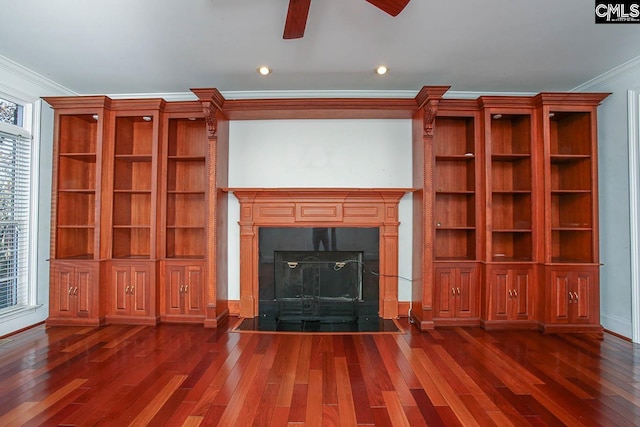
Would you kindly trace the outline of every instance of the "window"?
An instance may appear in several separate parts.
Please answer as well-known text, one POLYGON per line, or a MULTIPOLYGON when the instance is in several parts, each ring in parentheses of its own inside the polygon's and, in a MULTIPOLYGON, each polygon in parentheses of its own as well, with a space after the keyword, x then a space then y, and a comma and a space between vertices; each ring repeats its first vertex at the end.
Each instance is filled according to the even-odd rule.
POLYGON ((28 280, 30 189, 31 138, 25 130, 21 128, 23 109, 21 105, 0 99, 0 313, 28 305, 28 280))
POLYGON ((22 127, 23 125, 23 121, 24 107, 16 103, 0 98, 0 122, 6 123, 22 127))

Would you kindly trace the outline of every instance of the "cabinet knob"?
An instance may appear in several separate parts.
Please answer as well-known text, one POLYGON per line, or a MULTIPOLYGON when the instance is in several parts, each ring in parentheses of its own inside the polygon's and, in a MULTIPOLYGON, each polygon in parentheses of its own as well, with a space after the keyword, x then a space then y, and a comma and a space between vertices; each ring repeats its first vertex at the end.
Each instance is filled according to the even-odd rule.
POLYGON ((72 295, 73 293, 74 288, 73 287, 69 287, 68 294, 68 295, 72 295))
POLYGON ((77 295, 78 289, 78 287, 75 287, 74 290, 73 294, 74 296, 77 295))
POLYGON ((517 290, 513 290, 513 296, 517 298, 518 296, 517 290))
POLYGON ((456 288, 458 296, 459 295, 461 294, 460 288, 456 288))
POLYGON ((456 291, 455 288, 451 288, 452 294, 452 295, 456 295, 456 291))
POLYGON ((127 286, 125 289, 125 294, 129 294, 129 290, 130 286, 127 286))
POLYGON ((508 290, 509 297, 511 298, 513 297, 513 293, 512 290, 508 290))
POLYGON ((184 288, 184 292, 187 293, 188 293, 188 285, 185 285, 184 288))

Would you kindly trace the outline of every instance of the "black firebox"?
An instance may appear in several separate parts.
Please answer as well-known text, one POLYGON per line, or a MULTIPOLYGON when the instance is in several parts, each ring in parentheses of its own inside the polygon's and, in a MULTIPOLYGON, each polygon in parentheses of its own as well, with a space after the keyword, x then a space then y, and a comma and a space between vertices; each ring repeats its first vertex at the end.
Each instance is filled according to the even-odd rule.
POLYGON ((363 253, 342 251, 275 251, 274 256, 274 280, 275 286, 276 318, 281 321, 310 321, 314 320, 329 322, 358 320, 358 304, 362 301, 363 253))
POLYGON ((379 313, 379 229, 346 227, 325 229, 297 227, 260 227, 259 232, 259 318, 262 326, 284 328, 283 324, 305 323, 307 329, 310 323, 333 324, 366 322, 378 319, 379 313))

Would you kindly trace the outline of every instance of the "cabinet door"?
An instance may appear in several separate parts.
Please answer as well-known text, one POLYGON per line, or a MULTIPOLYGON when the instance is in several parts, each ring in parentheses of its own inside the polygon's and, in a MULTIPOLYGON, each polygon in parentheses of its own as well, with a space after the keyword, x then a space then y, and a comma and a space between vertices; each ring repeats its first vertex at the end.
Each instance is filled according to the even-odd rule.
POLYGON ((510 298, 508 297, 510 288, 510 277, 509 270, 505 269, 493 269, 492 271, 490 287, 492 308, 491 313, 490 311, 491 320, 507 320, 509 313, 509 306, 511 302, 510 298))
POLYGON ((477 301, 476 292, 477 280, 475 276, 475 268, 455 267, 446 267, 444 268, 436 268, 435 272, 436 298, 437 303, 436 312, 436 317, 447 318, 468 318, 476 316, 476 311, 477 301))
POLYGON ((531 270, 514 270, 511 275, 511 280, 510 287, 511 293, 509 296, 511 299, 511 307, 510 318, 521 320, 527 320, 532 315, 530 306, 531 298, 531 283, 531 270))
POLYGON ((595 278, 591 272, 587 271, 577 271, 572 274, 571 288, 573 293, 570 297, 571 306, 570 315, 570 319, 572 323, 590 323, 593 321, 592 304, 594 300, 595 278))
POLYGON ((531 279, 532 271, 528 269, 493 269, 491 276, 491 294, 492 310, 490 314, 493 320, 528 320, 532 314, 530 309, 531 295, 531 279))
POLYGON ((559 325, 564 330, 571 331, 573 326, 578 331, 588 331, 601 332, 600 325, 598 299, 599 299, 598 284, 598 266, 568 266, 563 268, 553 268, 548 270, 547 303, 546 321, 549 325, 551 330, 557 330, 552 325, 559 325))
POLYGON ((127 315, 130 311, 129 307, 130 303, 130 298, 129 298, 131 286, 131 270, 130 266, 113 265, 111 272, 111 277, 112 287, 111 285, 112 305, 113 313, 120 315, 127 315))
POLYGON ((456 285, 456 317, 472 317, 475 315, 476 299, 476 285, 475 268, 462 268, 457 270, 456 285))
POLYGON ((149 295, 150 274, 150 270, 148 266, 136 265, 131 267, 131 276, 129 293, 130 303, 130 315, 139 315, 143 316, 148 314, 149 310, 148 306, 149 302, 148 293, 149 295))
POLYGON ((91 310, 93 299, 92 290, 95 282, 94 279, 94 275, 92 270, 88 269, 77 268, 74 275, 75 281, 75 286, 73 292, 75 298, 76 312, 79 317, 89 317, 91 314, 91 310))
POLYGON ((456 316, 455 310, 456 288, 455 270, 452 268, 436 268, 435 273, 436 311, 436 317, 448 318, 452 318, 456 316))
POLYGON ((573 303, 573 291, 570 271, 555 270, 551 272, 551 293, 550 297, 551 317, 551 321, 557 323, 570 323, 570 310, 573 303))
POLYGON ((74 290, 74 281, 75 269, 60 266, 54 267, 53 287, 52 316, 57 317, 75 317, 77 312, 76 305, 77 298, 73 296, 74 290))
POLYGON ((204 298, 203 292, 204 288, 204 269, 202 265, 193 264, 177 264, 167 263, 165 273, 165 300, 164 304, 166 314, 173 315, 199 315, 204 314, 204 308, 203 304, 204 298))
POLYGON ((177 266, 167 263, 166 272, 165 295, 166 293, 166 310, 167 314, 182 314, 184 282, 184 267, 180 265, 177 266))
POLYGON ((185 298, 185 308, 187 313, 192 314, 199 314, 203 312, 203 288, 204 280, 202 267, 197 265, 190 265, 185 268, 186 278, 186 283, 183 290, 185 298))

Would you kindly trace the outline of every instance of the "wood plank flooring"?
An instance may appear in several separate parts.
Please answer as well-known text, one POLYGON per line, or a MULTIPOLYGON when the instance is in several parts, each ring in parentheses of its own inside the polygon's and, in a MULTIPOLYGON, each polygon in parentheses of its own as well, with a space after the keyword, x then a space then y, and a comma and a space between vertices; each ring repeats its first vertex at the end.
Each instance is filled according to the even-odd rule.
POLYGON ((161 325, 157 327, 113 325, 97 328, 39 326, 0 341, 0 426, 403 426, 640 426, 640 358, 637 346, 606 333, 603 341, 591 336, 548 335, 527 331, 488 332, 478 328, 451 328, 421 333, 404 322, 407 334, 363 334, 323 335, 236 333, 227 324, 215 330, 196 325, 161 325))

